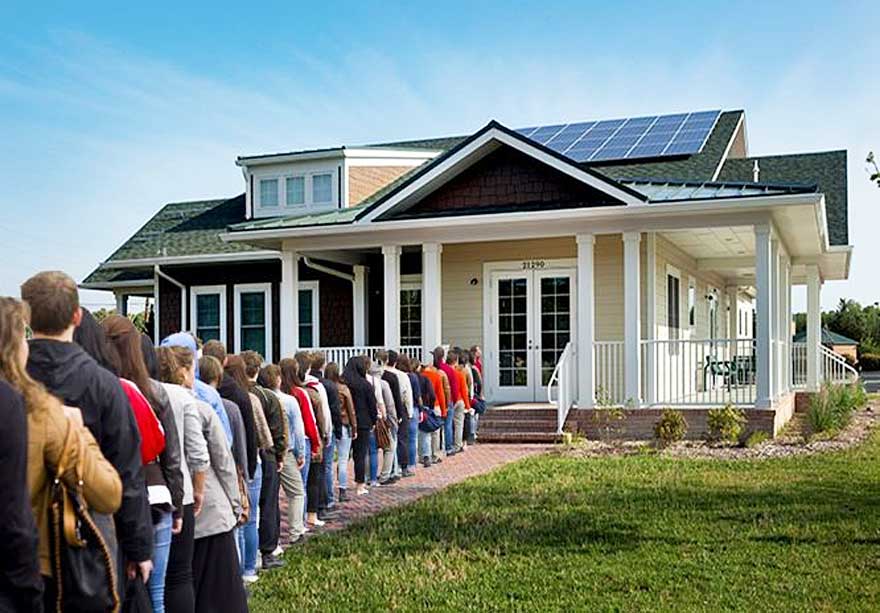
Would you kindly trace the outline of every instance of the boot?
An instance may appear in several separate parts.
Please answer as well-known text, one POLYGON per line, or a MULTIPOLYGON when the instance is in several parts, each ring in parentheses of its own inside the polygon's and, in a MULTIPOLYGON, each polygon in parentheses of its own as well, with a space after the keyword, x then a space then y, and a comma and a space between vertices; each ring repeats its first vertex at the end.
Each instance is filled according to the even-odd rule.
POLYGON ((338 493, 338 501, 339 503, 343 503, 347 501, 347 497, 346 488, 339 488, 338 493))

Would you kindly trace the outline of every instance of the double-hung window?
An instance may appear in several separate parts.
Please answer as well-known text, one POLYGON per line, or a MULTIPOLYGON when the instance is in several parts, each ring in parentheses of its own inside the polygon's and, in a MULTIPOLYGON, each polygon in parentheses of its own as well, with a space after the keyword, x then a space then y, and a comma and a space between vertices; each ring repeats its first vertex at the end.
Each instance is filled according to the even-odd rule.
POLYGON ((402 282, 400 293, 400 343, 404 346, 420 346, 422 342, 421 335, 422 322, 421 285, 419 281, 402 282))
POLYGON ((222 285, 215 286, 194 286, 190 288, 190 325, 196 336, 204 342, 211 340, 218 340, 226 344, 226 287, 222 285))
POLYGON ((680 278, 672 272, 667 272, 667 319, 668 339, 677 341, 680 337, 680 278))
POLYGON ((689 279, 687 298, 688 325, 692 330, 696 325, 696 282, 693 278, 689 279))
POLYGON ((244 284, 235 286, 235 322, 236 330, 235 345, 237 353, 247 350, 252 350, 258 352, 269 363, 272 359, 271 284, 267 283, 259 284, 244 284))
POLYGON ((320 204, 332 202, 332 173, 312 174, 312 200, 313 204, 320 204))
POLYGON ((287 177, 285 181, 285 188, 286 196, 285 201, 287 206, 300 206, 305 204, 305 176, 294 176, 292 177, 287 177))
POLYGON ((298 306, 299 311, 298 324, 298 346, 302 348, 311 348, 320 346, 319 329, 319 281, 303 281, 299 283, 298 306))
POLYGON ((279 204, 279 190, 278 179, 274 178, 269 179, 260 179, 259 183, 260 207, 277 207, 279 204))

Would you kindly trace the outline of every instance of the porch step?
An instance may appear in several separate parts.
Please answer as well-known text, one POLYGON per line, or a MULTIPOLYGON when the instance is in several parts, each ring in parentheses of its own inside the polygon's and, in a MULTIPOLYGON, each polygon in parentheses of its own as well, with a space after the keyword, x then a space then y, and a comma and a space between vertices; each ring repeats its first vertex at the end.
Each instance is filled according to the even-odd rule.
POLYGON ((477 440, 478 443, 560 443, 563 436, 555 433, 527 432, 485 433, 480 429, 477 440))
POLYGON ((490 407, 480 420, 478 435, 478 441, 482 442, 529 443, 553 443, 561 441, 561 435, 556 433, 557 425, 557 410, 551 405, 511 405, 490 407))

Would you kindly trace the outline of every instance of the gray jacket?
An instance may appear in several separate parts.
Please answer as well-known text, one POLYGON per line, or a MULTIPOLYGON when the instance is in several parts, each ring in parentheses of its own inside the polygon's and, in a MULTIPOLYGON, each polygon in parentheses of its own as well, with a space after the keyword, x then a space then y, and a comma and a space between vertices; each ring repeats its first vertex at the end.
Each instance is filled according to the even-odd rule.
POLYGON ((210 467, 207 472, 202 510, 195 522, 195 539, 216 535, 230 531, 235 527, 242 510, 236 467, 227 441, 224 429, 219 418, 209 405, 197 400, 197 407, 202 420, 202 430, 208 445, 210 460, 210 467))
POLYGON ((232 454, 237 467, 246 475, 248 467, 248 459, 246 445, 245 431, 241 412, 237 404, 230 400, 223 398, 223 404, 228 416, 233 433, 232 454))
POLYGON ((183 505, 191 505, 194 501, 193 496, 192 473, 205 471, 209 467, 210 461, 207 444, 202 429, 202 420, 197 407, 198 401, 191 390, 175 384, 163 383, 162 386, 167 394, 177 429, 181 455, 181 464, 184 490, 183 505))

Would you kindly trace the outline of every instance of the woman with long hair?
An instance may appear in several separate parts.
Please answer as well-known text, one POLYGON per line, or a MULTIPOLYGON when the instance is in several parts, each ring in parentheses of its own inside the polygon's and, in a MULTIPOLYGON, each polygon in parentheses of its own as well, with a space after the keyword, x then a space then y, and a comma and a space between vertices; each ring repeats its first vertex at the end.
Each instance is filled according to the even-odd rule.
MULTIPOLYGON (((179 532, 181 528, 181 516, 177 515, 176 527, 173 513, 181 513, 183 493, 179 436, 167 395, 160 384, 151 380, 142 349, 141 335, 129 318, 112 314, 100 323, 108 342, 115 351, 117 368, 133 407, 144 399, 161 424, 165 442, 161 451, 155 459, 145 459, 144 471, 152 514, 154 531, 153 570, 148 581, 148 588, 154 612, 164 613, 165 578, 173 530, 179 532)), ((155 425, 155 419, 149 423, 155 425)))
POLYGON ((350 389, 340 375, 339 365, 331 361, 325 368, 325 377, 337 386, 340 403, 340 410, 342 425, 341 437, 337 441, 337 454, 338 458, 337 467, 339 488, 338 499, 340 503, 345 502, 347 498, 348 474, 352 443, 357 437, 357 418, 350 389))
POLYGON ((50 487, 54 479, 59 476, 68 487, 75 488, 79 485, 73 469, 78 463, 82 468, 82 489, 84 498, 92 512, 109 514, 116 512, 121 504, 122 488, 119 476, 115 469, 103 456, 90 432, 82 424, 82 417, 78 410, 64 408, 60 402, 27 374, 28 345, 25 332, 30 312, 25 304, 12 298, 0 297, 0 381, 11 388, 18 401, 23 404, 27 414, 28 455, 27 460, 27 477, 31 506, 37 526, 40 573, 45 583, 44 601, 46 610, 56 610, 57 606, 50 562, 49 523, 50 487), (63 455, 69 471, 57 476, 55 470, 63 455))
POLYGON ((369 446, 370 434, 378 418, 377 402, 373 386, 366 380, 367 366, 367 359, 363 356, 355 356, 349 360, 345 367, 342 378, 350 390, 354 406, 357 424, 356 433, 353 437, 353 451, 355 471, 355 479, 357 486, 357 495, 367 494, 366 481, 366 463, 369 446))
POLYGON ((73 341, 95 360, 103 368, 118 376, 118 366, 115 355, 107 343, 105 334, 103 329, 92 313, 87 308, 82 308, 82 318, 79 326, 74 329, 73 341))
MULTIPOLYGON (((220 611, 241 612, 248 611, 233 530, 239 523, 242 511, 237 472, 222 425, 216 413, 205 402, 197 401, 196 405, 201 419, 201 428, 207 444, 210 463, 206 473, 203 498, 194 510, 195 520, 192 568, 196 612, 220 611)), ((195 386, 195 360, 193 352, 184 347, 169 346, 159 348, 159 360, 163 379, 191 389, 195 386)))

